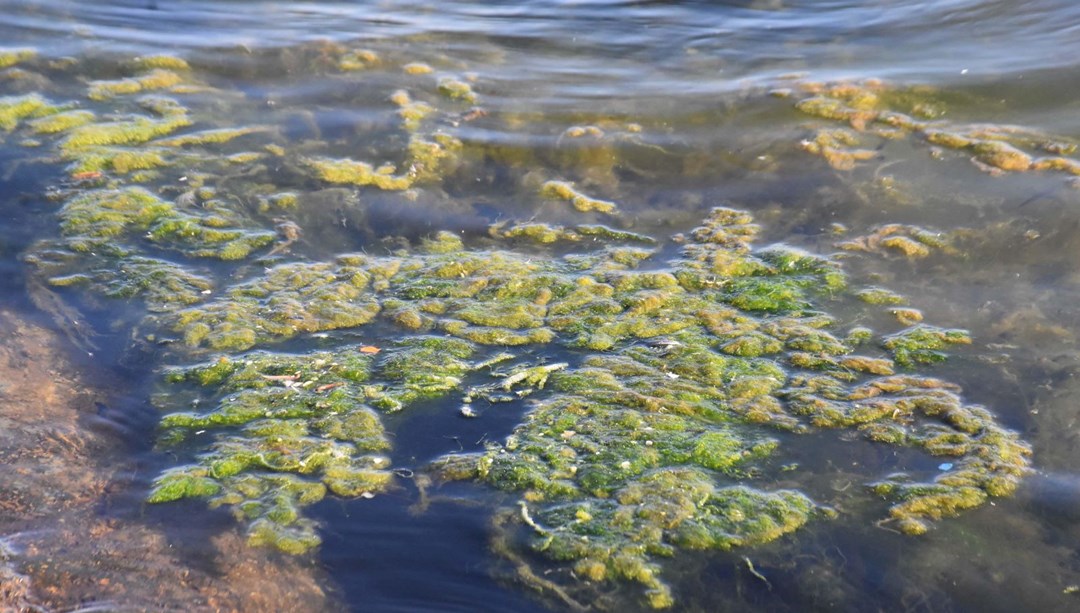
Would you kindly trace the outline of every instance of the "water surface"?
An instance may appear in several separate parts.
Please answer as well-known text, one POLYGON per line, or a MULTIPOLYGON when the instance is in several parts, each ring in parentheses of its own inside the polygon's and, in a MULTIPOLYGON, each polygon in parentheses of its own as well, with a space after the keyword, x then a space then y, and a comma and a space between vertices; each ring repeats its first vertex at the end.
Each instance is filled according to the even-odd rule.
MULTIPOLYGON (((404 164, 407 139, 391 96, 400 87, 440 108, 433 122, 461 139, 468 160, 435 187, 409 195, 352 187, 332 192, 285 164, 268 171, 274 190, 313 194, 304 209, 282 213, 305 231, 286 254, 299 260, 325 261, 345 252, 386 253, 444 229, 482 245, 492 222, 534 220, 556 224, 611 221, 535 197, 538 183, 558 178, 618 204, 620 228, 655 237, 665 258, 679 253, 671 236, 691 230, 718 204, 749 211, 763 228, 758 244, 782 243, 824 255, 837 253, 836 243, 872 233, 883 224, 910 224, 957 237, 958 251, 913 259, 891 251, 846 254, 841 260, 856 284, 885 286, 907 297, 934 325, 968 329, 974 340, 931 373, 963 386, 964 401, 981 405, 1032 445, 1034 469, 1015 495, 936 523, 925 536, 910 537, 874 524, 886 506, 861 490, 868 477, 900 468, 933 474, 943 462, 827 432, 806 436, 781 435, 785 462, 801 467, 796 475, 774 474, 767 486, 797 488, 842 513, 770 544, 725 552, 691 552, 664 563, 682 610, 1069 610, 1080 596, 1080 562, 1075 555, 1080 481, 1074 397, 1080 296, 1080 179, 1065 171, 1000 172, 972 151, 937 147, 918 133, 895 139, 859 130, 866 126, 801 113, 795 105, 819 89, 845 82, 922 96, 934 104, 929 120, 953 130, 986 125, 992 134, 1030 134, 1028 153, 1039 157, 1038 144, 1080 142, 1080 5, 1066 0, 1003 1, 955 0, 648 2, 217 2, 151 0, 124 2, 0 2, 4 46, 36 48, 40 56, 24 66, 42 77, 8 74, 0 83, 0 96, 44 90, 51 100, 75 99, 101 115, 135 112, 130 102, 85 100, 86 81, 130 76, 130 58, 165 53, 186 59, 206 91, 190 93, 201 127, 271 126, 276 142, 337 157, 404 164), (871 155, 848 170, 804 150, 822 130, 851 129, 871 155), (446 101, 434 88, 440 76, 470 82, 476 102, 446 101), (360 71, 339 70, 341 56, 366 49, 379 59, 360 71), (407 75, 401 67, 417 61, 431 66, 431 75, 407 75)), ((371 500, 328 499, 314 508, 324 543, 316 557, 344 606, 355 611, 562 611, 566 603, 522 586, 507 563, 489 552, 491 511, 502 495, 480 485, 454 484, 423 494, 408 476, 397 489, 371 500), (438 496, 422 514, 416 508, 424 494, 438 496)), ((59 231, 49 189, 66 186, 64 169, 11 138, 1 144, 3 221, 0 228, 4 304, 32 311, 23 255, 59 231)), ((528 408, 515 402, 464 420, 452 398, 419 405, 385 420, 393 439, 392 464, 409 476, 434 458, 506 438, 528 408)), ((63 289, 59 293, 97 333, 95 357, 131 381, 132 396, 150 398, 159 368, 177 358, 167 347, 133 346, 145 314, 141 305, 63 289)), ((136 401, 107 413, 142 467, 130 505, 172 459, 154 449, 156 410, 136 401)), ((387 331, 376 327, 276 346, 300 352, 339 341, 374 342, 387 331)), ((257 275, 260 268, 203 262, 199 269, 222 287, 257 275)), ((844 325, 896 325, 847 301, 829 305, 844 325)), ((147 521, 166 530, 203 509, 193 504, 182 511, 152 506, 147 521)), ((174 198, 184 191, 185 169, 169 168, 150 185, 174 198)), ((635 588, 613 583, 603 590, 620 607, 645 607, 635 588)), ((534 249, 539 259, 577 250, 577 245, 534 249)), ((226 514, 207 512, 225 530, 232 529, 226 514)))

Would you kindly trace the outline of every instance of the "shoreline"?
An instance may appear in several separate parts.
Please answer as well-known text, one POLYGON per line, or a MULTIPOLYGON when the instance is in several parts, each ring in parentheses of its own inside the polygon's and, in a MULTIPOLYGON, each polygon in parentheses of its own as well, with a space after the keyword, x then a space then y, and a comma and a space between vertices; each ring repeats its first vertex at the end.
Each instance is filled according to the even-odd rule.
POLYGON ((131 494, 125 475, 131 475, 135 461, 122 453, 123 442, 103 428, 88 427, 98 404, 108 400, 107 388, 87 380, 94 375, 76 369, 66 340, 6 307, 0 311, 0 461, 8 467, 0 496, 0 610, 30 612, 95 610, 103 605, 112 610, 257 611, 273 610, 322 611, 342 608, 323 588, 324 574, 316 564, 247 545, 239 531, 207 521, 178 535, 163 533, 137 506, 143 497, 131 494), (194 554, 194 547, 182 546, 189 538, 211 551, 194 554))

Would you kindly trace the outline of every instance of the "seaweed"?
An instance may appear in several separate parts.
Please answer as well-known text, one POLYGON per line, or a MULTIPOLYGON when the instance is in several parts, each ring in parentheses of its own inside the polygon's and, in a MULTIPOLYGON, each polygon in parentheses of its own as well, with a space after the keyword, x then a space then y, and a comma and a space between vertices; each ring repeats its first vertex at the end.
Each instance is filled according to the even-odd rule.
POLYGON ((208 450, 198 455, 195 463, 166 472, 155 481, 148 500, 155 504, 189 497, 208 498, 211 506, 227 506, 247 527, 249 541, 256 545, 269 545, 293 554, 304 553, 321 543, 312 520, 302 517, 300 509, 321 500, 327 493, 351 497, 381 493, 393 484, 388 459, 383 453, 391 446, 378 416, 363 404, 371 359, 360 353, 295 355, 259 352, 230 358, 224 356, 205 364, 168 370, 165 377, 172 386, 191 384, 207 389, 215 405, 208 413, 170 413, 161 422, 163 444, 175 445, 195 435, 195 431, 222 431, 208 450))
POLYGON ((548 181, 541 186, 540 192, 543 197, 568 201, 575 209, 581 212, 596 212, 608 214, 613 214, 617 212, 617 205, 611 202, 589 197, 576 190, 571 184, 560 181, 548 181))
MULTIPOLYGON (((615 203, 588 195, 571 182, 545 179, 557 171, 578 179, 581 187, 616 195, 614 138, 643 147, 634 124, 588 117, 562 132, 552 167, 513 177, 532 195, 619 223, 558 225, 526 220, 492 224, 484 237, 439 230, 415 242, 366 225, 352 247, 366 252, 314 258, 322 234, 365 218, 374 199, 389 207, 425 195, 450 203, 488 159, 535 163, 530 153, 463 142, 454 129, 466 116, 445 115, 401 89, 390 95, 385 143, 393 161, 375 164, 343 156, 382 155, 380 147, 356 152, 352 142, 285 142, 276 130, 211 122, 207 111, 160 95, 126 95, 192 83, 191 67, 179 57, 151 56, 132 61, 136 77, 92 83, 89 97, 120 112, 84 111, 34 95, 0 99, 0 129, 35 138, 68 165, 68 178, 57 190, 59 239, 36 245, 27 257, 36 281, 142 305, 147 313, 134 335, 176 365, 161 372, 159 449, 183 460, 157 477, 146 499, 154 504, 195 497, 232 512, 252 543, 302 555, 319 546, 319 529, 305 509, 328 496, 367 498, 395 487, 384 415, 436 400, 457 404, 462 415, 477 416, 493 403, 525 403, 525 416, 509 436, 472 454, 450 454, 430 462, 426 471, 443 480, 471 480, 502 492, 493 549, 517 564, 522 580, 567 599, 592 600, 612 582, 636 583, 651 608, 676 605, 664 560, 684 550, 727 550, 775 541, 835 512, 798 491, 768 486, 787 435, 834 429, 949 460, 955 468, 925 480, 919 472, 869 477, 868 492, 888 501, 883 522, 917 535, 938 521, 1012 492, 1030 464, 1028 446, 983 408, 966 404, 957 386, 913 372, 945 358, 950 347, 971 341, 966 332, 932 327, 902 297, 880 287, 854 287, 836 260, 782 245, 755 247, 760 228, 749 213, 721 206, 708 212, 700 226, 666 244, 632 231, 615 203), (888 309, 904 329, 842 331, 827 310, 841 296, 888 309), (332 210, 305 189, 339 185, 332 210), (550 579, 532 569, 551 564, 573 571, 550 579)), ((942 105, 879 85, 826 86, 796 104, 805 113, 851 126, 817 133, 803 147, 847 169, 877 154, 861 148, 862 131, 900 132, 966 151, 995 168, 1069 170, 1068 143, 1043 148, 1054 158, 1036 159, 1027 137, 945 128, 942 105)), ((955 251, 953 237, 913 226, 887 225, 840 244, 841 249, 917 258, 955 251)), ((391 64, 374 52, 329 44, 287 60, 349 81, 365 75, 340 74, 391 64)), ((476 101, 470 83, 447 78, 426 94, 464 103, 476 101)), ((425 66, 408 64, 377 76, 416 84, 425 66)))
POLYGON ((805 114, 823 119, 848 123, 852 129, 818 130, 813 138, 802 141, 802 149, 824 158, 829 165, 840 170, 852 170, 859 162, 877 158, 875 151, 860 148, 860 133, 868 133, 885 139, 909 137, 937 147, 969 154, 977 167, 991 174, 1033 171, 1056 171, 1074 175, 1080 174, 1080 161, 1065 156, 1075 152, 1075 145, 1045 134, 1006 125, 984 124, 960 124, 943 119, 948 111, 934 90, 923 87, 906 87, 890 85, 877 80, 826 84, 806 83, 801 87, 811 94, 795 102, 795 108, 805 114), (1036 157, 1041 151, 1057 155, 1053 157, 1036 157))

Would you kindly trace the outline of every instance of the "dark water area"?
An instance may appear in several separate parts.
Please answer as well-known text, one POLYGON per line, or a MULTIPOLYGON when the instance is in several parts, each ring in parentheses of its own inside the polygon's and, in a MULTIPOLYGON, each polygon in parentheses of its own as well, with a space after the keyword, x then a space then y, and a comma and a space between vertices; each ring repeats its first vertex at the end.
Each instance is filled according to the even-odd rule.
MULTIPOLYGON (((1080 410, 1075 403, 1080 367, 1080 3, 1064 0, 828 0, 433 2, 0 1, 0 304, 50 326, 79 358, 125 382, 89 423, 116 438, 133 467, 99 505, 98 515, 136 522, 176 542, 180 562, 224 575, 222 559, 198 544, 229 533, 300 554, 297 567, 331 596, 325 608, 356 611, 482 611, 651 610, 669 590, 677 611, 1068 611, 1080 606, 1080 410), (631 488, 558 494, 557 483, 587 488, 577 468, 549 477, 440 479, 450 457, 514 457, 555 437, 535 433, 541 412, 570 395, 573 374, 639 381, 635 390, 574 396, 613 411, 624 405, 652 418, 683 402, 715 403, 691 424, 744 450, 734 469, 684 462, 709 479, 712 494, 661 510, 631 488), (631 330, 604 345, 611 321, 559 328, 553 311, 568 293, 625 276, 672 272, 673 284, 705 302, 664 303, 649 326, 700 315, 719 299, 741 332, 631 330), (726 546, 695 546, 678 525, 710 514, 702 500, 744 485, 760 492, 796 492, 819 505, 802 524, 726 546), (674 367, 679 352, 706 337, 705 351, 785 379, 763 395, 782 408, 763 417, 737 409, 736 376, 715 385, 721 401, 690 385, 699 371, 674 367), (758 307, 727 293, 742 277, 789 275, 769 254, 775 245, 819 258, 786 265, 811 277, 805 307, 758 307), (467 282, 499 266, 557 288, 508 314, 472 313, 467 282), (907 365, 888 340, 923 319, 936 330, 965 329, 972 341, 942 347, 948 358, 907 365), (760 229, 706 243, 696 231, 718 205, 748 212, 760 229), (415 336, 470 339, 466 358, 444 342, 417 374, 394 374, 415 336), (850 416, 893 393, 908 394, 892 415, 853 418, 839 426, 799 402, 813 385, 814 398, 850 416), (146 504, 166 476, 183 473, 215 491, 177 503, 146 504), (352 453, 374 485, 325 492, 326 470, 352 453), (760 328, 783 341, 760 356, 723 348, 760 328), (897 500, 935 500, 916 515, 926 534, 905 535, 897 500), (340 414, 375 417, 354 441, 325 424, 340 414), (1012 484, 950 484, 947 478, 974 464, 1012 484), (614 504, 635 519, 578 533, 614 504), (851 388, 892 374, 897 389, 857 398, 851 388), (579 545, 616 542, 602 557, 556 546, 571 532, 579 545), (708 253, 709 278, 685 281, 696 247, 708 253), (853 354, 891 361, 888 372, 838 363, 853 354), (83 123, 48 132, 40 121, 82 111, 83 123), (559 333, 538 343, 498 340, 550 326, 559 333), (914 487, 897 496, 874 488, 899 473, 914 487), (797 343, 817 325, 841 348, 797 343), (905 432, 891 443, 868 434, 871 420, 905 432), (527 368, 550 368, 551 380, 506 383, 527 368), (315 408, 279 409, 289 394, 315 398, 315 408), (483 323, 537 311, 541 324, 483 323), (243 132, 171 144, 167 139, 238 128, 243 132), (833 265, 847 273, 847 290, 826 287, 833 265), (993 447, 990 433, 1030 451, 1030 456, 993 447), (201 418, 232 402, 246 417, 201 418), (371 372, 351 378, 334 369, 356 360, 371 372), (73 144, 97 124, 122 130, 73 144), (224 379, 204 374, 216 364, 236 366, 224 379), (874 338, 861 346, 848 332, 863 326, 874 338), (149 201, 133 213, 112 197, 149 201), (337 176, 319 163, 352 160, 337 176), (977 416, 978 429, 941 414, 977 416), (925 393, 953 408, 934 414, 925 393), (862 288, 895 292, 877 303, 862 288), (297 483, 322 490, 310 502, 297 483)), ((562 429, 563 449, 543 462, 589 461, 575 440, 598 435, 597 456, 655 442, 582 422, 562 429)), ((632 314, 671 287, 655 284, 567 308, 573 317, 604 308, 632 314)), ((78 604, 160 609, 110 593, 78 604)), ((656 459, 638 478, 686 468, 656 459)), ((21 563, 4 535, 0 560, 21 563)), ((59 595, 52 610, 77 610, 59 595)))

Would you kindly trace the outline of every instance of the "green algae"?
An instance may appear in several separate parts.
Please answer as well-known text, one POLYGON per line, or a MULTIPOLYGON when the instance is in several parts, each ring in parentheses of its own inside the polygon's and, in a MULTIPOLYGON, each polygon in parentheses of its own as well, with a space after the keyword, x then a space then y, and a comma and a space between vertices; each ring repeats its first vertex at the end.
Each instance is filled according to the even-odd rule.
POLYGON ((540 196, 547 198, 564 200, 568 202, 577 210, 581 212, 597 212, 607 214, 614 214, 618 211, 615 203, 589 197, 576 190, 571 184, 560 181, 548 181, 541 186, 540 196))
MULTIPOLYGON (((256 153, 218 154, 213 146, 181 158, 177 149, 224 143, 260 128, 230 128, 175 134, 203 118, 171 98, 147 95, 132 101, 154 117, 128 115, 63 127, 55 144, 73 173, 125 174, 158 169, 185 186, 165 185, 158 192, 114 183, 114 176, 64 194, 57 262, 28 258, 54 287, 80 287, 115 300, 139 300, 155 314, 143 324, 181 366, 163 372, 159 446, 188 464, 162 473, 147 496, 151 503, 198 497, 232 512, 253 543, 300 555, 320 545, 318 527, 304 509, 329 495, 350 498, 375 496, 393 486, 388 437, 380 417, 425 400, 457 398, 473 408, 529 398, 528 413, 512 435, 476 454, 447 456, 431 462, 430 472, 444 479, 473 479, 506 493, 493 548, 517 564, 524 581, 589 602, 616 581, 640 585, 645 602, 656 609, 676 605, 664 560, 684 550, 725 550, 771 542, 833 513, 800 492, 770 488, 761 476, 774 469, 783 434, 836 429, 948 459, 957 467, 926 482, 918 473, 874 477, 867 490, 890 504, 885 522, 909 534, 1013 491, 1028 468, 1029 448, 982 408, 964 404, 956 387, 934 379, 894 372, 937 361, 967 334, 921 325, 880 337, 863 327, 845 333, 822 311, 834 297, 849 293, 848 280, 835 260, 781 246, 754 248, 759 228, 748 213, 719 207, 668 251, 652 249, 655 239, 607 226, 508 222, 490 227, 489 235, 504 242, 569 243, 590 248, 564 257, 479 248, 448 232, 437 233, 409 250, 401 240, 379 255, 348 254, 331 261, 311 261, 283 250, 297 240, 309 202, 297 184, 276 185, 256 153), (249 262, 224 268, 220 290, 184 260, 206 257, 249 262), (292 339, 335 349, 294 354, 253 350, 292 339), (553 582, 528 567, 551 563, 572 571, 553 582), (344 341, 359 330, 379 332, 363 347, 344 341), (284 240, 258 260, 250 257, 282 234, 284 240), (193 165, 181 178, 175 159, 193 165)), ((419 133, 436 109, 401 92, 392 94, 407 141, 401 156, 379 166, 326 154, 321 142, 260 146, 293 174, 321 182, 402 192, 443 182, 462 165, 464 143, 450 132, 419 133)), ((873 156, 857 149, 863 129, 917 130, 943 107, 913 104, 906 120, 882 110, 898 97, 856 89, 830 91, 801 110, 852 125, 812 141, 839 168, 873 156)), ((609 144, 591 146, 616 127, 599 122, 566 130, 573 144, 560 159, 590 186, 609 185, 616 159, 609 144)), ((858 250, 922 257, 949 248, 948 238, 916 227, 887 226, 851 243, 858 250)), ((578 212, 617 215, 616 204, 586 196, 570 183, 551 180, 540 187, 540 197, 568 202, 578 212)), ((383 62, 373 54, 343 51, 329 54, 329 69, 364 70, 383 62)), ((68 109, 43 104, 13 112, 12 129, 68 109)), ((969 143, 955 145, 1002 167, 1009 149, 969 143)), ((878 287, 849 291, 870 304, 898 304, 904 299, 878 287)), ((137 61, 138 70, 186 71, 181 59, 137 61)), ((138 78, 95 84, 104 97, 125 93, 138 78)), ((1031 159, 1028 165, 1065 170, 1069 164, 1031 159)), ((438 84, 443 97, 470 101, 438 84)))
POLYGON ((141 76, 115 80, 103 80, 90 82, 87 96, 92 100, 103 101, 119 96, 171 88, 184 82, 184 77, 175 71, 163 68, 153 68, 141 76))
POLYGON ((133 119, 84 125, 71 130, 60 144, 62 152, 66 155, 78 155, 80 151, 89 148, 118 145, 140 145, 153 139, 167 135, 192 123, 185 114, 161 119, 153 119, 145 117, 137 117, 133 119))
POLYGON ((955 329, 944 329, 932 326, 922 325, 916 325, 885 338, 882 345, 890 351, 895 361, 902 366, 911 366, 917 364, 925 364, 943 361, 947 356, 942 350, 950 345, 959 344, 971 344, 971 339, 966 331, 955 329))
POLYGON ((469 83, 453 77, 442 77, 437 84, 437 89, 440 94, 449 99, 473 104, 477 102, 477 96, 469 83))
POLYGON ((131 63, 137 70, 145 70, 162 69, 174 71, 189 71, 191 68, 187 61, 179 57, 168 55, 149 55, 134 58, 131 63))
POLYGON ((520 240, 525 240, 542 244, 549 244, 559 242, 623 242, 649 244, 655 244, 655 239, 641 234, 616 229, 601 225, 587 225, 565 226, 534 222, 527 223, 504 221, 490 225, 487 233, 494 238, 520 240))
POLYGON ((74 110, 59 113, 33 120, 29 124, 30 129, 34 132, 40 134, 52 134, 62 132, 94 122, 96 118, 94 112, 83 110, 74 110))
POLYGON ((876 288, 868 288, 860 290, 855 293, 856 297, 862 301, 870 304, 879 305, 901 305, 907 302, 906 298, 887 289, 874 287, 876 288))
POLYGON ((986 124, 960 124, 944 119, 946 108, 933 90, 927 88, 891 86, 876 80, 868 80, 860 83, 806 84, 802 86, 810 95, 796 102, 795 108, 805 114, 823 119, 848 123, 853 130, 819 130, 812 139, 802 141, 802 149, 824 158, 833 168, 849 171, 860 162, 876 158, 876 152, 860 148, 863 133, 886 139, 911 137, 939 148, 967 153, 976 166, 990 174, 1033 171, 1056 171, 1080 175, 1080 161, 1065 156, 1075 152, 1075 147, 1054 137, 1013 126, 986 124), (1040 151, 1059 154, 1055 157, 1035 158, 1040 151))
POLYGON ((337 159, 321 157, 305 157, 302 162, 317 178, 328 183, 375 187, 383 190, 394 191, 406 190, 417 184, 437 182, 445 175, 452 171, 462 146, 461 140, 444 133, 435 133, 428 138, 414 133, 407 144, 405 164, 407 171, 403 174, 395 174, 397 169, 392 163, 376 167, 368 163, 349 159, 337 159))
POLYGON ((620 490, 609 500, 549 507, 531 517, 527 506, 522 506, 522 516, 533 529, 529 546, 544 555, 571 564, 575 574, 583 580, 599 583, 616 580, 636 582, 644 586, 646 603, 653 608, 669 608, 675 601, 669 586, 661 580, 661 566, 649 560, 648 554, 668 555, 675 546, 691 549, 728 549, 768 542, 795 530, 807 522, 815 513, 815 504, 800 493, 790 491, 764 492, 741 486, 718 488, 707 475, 689 468, 676 468, 652 473, 620 490))
POLYGON ((475 345, 461 339, 433 336, 421 336, 401 340, 380 362, 378 371, 387 384, 367 387, 366 392, 373 405, 391 412, 399 410, 418 400, 444 396, 450 392, 461 389, 465 375, 475 368, 468 360, 476 351, 475 345))
POLYGON ((150 94, 148 95, 140 96, 136 101, 139 107, 144 109, 159 117, 165 118, 174 117, 182 117, 188 115, 188 109, 182 105, 179 101, 171 97, 150 94))
POLYGON ((77 155, 69 156, 72 160, 67 169, 70 175, 83 175, 87 173, 106 172, 123 175, 139 171, 151 170, 169 165, 167 151, 159 149, 114 147, 96 147, 91 150, 81 150, 77 155))
MULTIPOLYGON (((751 248, 758 229, 748 214, 719 208, 683 241, 683 256, 666 271, 634 270, 652 251, 608 249, 587 257, 537 259, 509 252, 468 250, 459 236, 440 232, 414 253, 342 256, 334 263, 285 263, 209 302, 179 312, 172 324, 191 346, 233 351, 302 334, 362 326, 381 316, 409 331, 438 329, 452 336, 410 336, 385 349, 368 370, 371 382, 311 393, 339 381, 309 377, 299 357, 238 386, 234 373, 215 362, 189 376, 223 386, 221 405, 211 413, 174 412, 161 420, 165 431, 242 426, 247 434, 219 437, 201 458, 207 478, 229 479, 254 471, 317 473, 325 456, 345 453, 312 433, 310 422, 321 415, 319 401, 399 411, 422 399, 462 393, 465 402, 540 397, 526 419, 506 441, 481 454, 435 461, 436 475, 475 479, 522 496, 518 523, 536 553, 572 567, 592 582, 629 581, 640 583, 651 606, 671 606, 674 596, 662 576, 660 559, 682 548, 723 549, 768 542, 795 530, 815 516, 830 514, 800 493, 721 485, 720 475, 742 479, 778 450, 778 441, 758 431, 761 426, 800 432, 823 428, 855 429, 878 443, 911 446, 964 462, 967 477, 934 481, 931 494, 917 488, 875 489, 896 501, 889 516, 907 533, 1010 490, 1027 469, 1027 448, 980 409, 963 406, 952 388, 930 379, 894 376, 890 359, 853 355, 847 340, 828 331, 835 322, 811 308, 815 302, 846 289, 848 282, 834 261, 785 247, 751 248), (502 383, 467 386, 488 364, 470 362, 480 346, 541 345, 549 342, 603 353, 588 356, 575 368, 520 365, 507 373, 493 373, 502 383), (255 429, 278 432, 289 453, 252 449, 255 429)), ((899 366, 928 362, 950 343, 963 342, 964 333, 919 327, 882 339, 899 366)), ((274 533, 303 520, 294 505, 250 504, 233 494, 237 508, 250 508, 252 542, 272 543, 287 551, 301 550, 294 539, 274 533)), ((330 492, 349 497, 379 488, 382 476, 361 473, 319 473, 330 492)), ((313 356, 314 363, 340 360, 313 356)))
POLYGON ((338 68, 343 71, 355 71, 366 70, 380 65, 382 61, 377 53, 368 49, 360 49, 347 52, 340 57, 337 64, 338 68))
POLYGON ((364 383, 369 375, 371 359, 359 353, 294 355, 259 352, 232 358, 223 357, 205 364, 168 370, 165 377, 171 386, 189 387, 194 384, 200 394, 209 393, 212 409, 204 413, 173 413, 163 418, 161 441, 174 445, 194 435, 195 430, 222 432, 208 450, 198 455, 195 463, 167 472, 157 479, 147 500, 156 504, 187 497, 208 498, 211 506, 226 506, 247 528, 250 544, 271 546, 292 554, 305 553, 320 544, 314 521, 302 516, 301 509, 322 499, 329 493, 347 498, 384 492, 393 483, 388 460, 383 454, 391 445, 375 412, 365 406, 364 383))
POLYGON ((286 338, 302 333, 358 326, 370 322, 380 311, 379 303, 364 294, 371 277, 361 269, 347 265, 339 267, 326 264, 298 264, 279 265, 268 272, 265 278, 235 286, 228 290, 224 298, 202 307, 181 311, 176 314, 174 327, 190 346, 204 345, 213 349, 243 350, 268 340, 286 338))
POLYGON ((228 219, 213 215, 198 215, 179 210, 175 204, 161 199, 141 187, 129 187, 121 189, 104 189, 87 191, 66 203, 59 213, 62 232, 70 248, 76 251, 87 252, 98 249, 108 252, 116 250, 115 236, 141 234, 146 241, 183 251, 194 257, 212 257, 227 260, 245 258, 252 250, 265 246, 274 240, 276 234, 263 231, 250 231, 235 227, 228 219))
POLYGON ((58 113, 64 109, 53 104, 38 94, 29 94, 24 96, 10 97, 0 97, 0 129, 11 133, 24 119, 44 117, 58 113))
POLYGON ((423 101, 414 101, 406 90, 398 90, 391 95, 390 100, 399 107, 398 115, 402 120, 404 129, 409 132, 416 132, 427 118, 436 112, 436 108, 423 101))
POLYGON ((0 69, 10 67, 22 62, 32 59, 37 56, 37 51, 29 48, 0 48, 0 69))
POLYGON ((121 299, 140 298, 151 312, 168 312, 178 307, 194 304, 203 300, 212 290, 212 283, 204 277, 194 274, 173 262, 143 257, 128 257, 114 265, 70 275, 51 276, 47 280, 49 284, 57 287, 90 286, 106 297, 121 299))
POLYGON ((420 62, 411 62, 403 66, 402 69, 406 74, 415 75, 431 74, 434 70, 430 65, 420 62))
POLYGON ((963 232, 945 233, 937 232, 909 224, 885 224, 874 228, 866 235, 839 242, 835 245, 841 249, 847 251, 881 254, 898 254, 910 259, 924 258, 936 252, 948 255, 958 255, 960 252, 955 245, 957 236, 961 236, 963 232))
POLYGON ((303 161, 315 174, 321 180, 335 184, 348 184, 360 186, 366 186, 370 185, 385 190, 405 190, 412 186, 412 182, 409 177, 392 175, 395 169, 391 168, 381 168, 377 169, 368 163, 345 159, 311 158, 303 161))
POLYGON ((159 139, 153 144, 164 147, 184 147, 196 145, 222 144, 240 137, 265 130, 266 128, 252 127, 244 128, 230 128, 207 130, 185 134, 165 139, 159 139))

